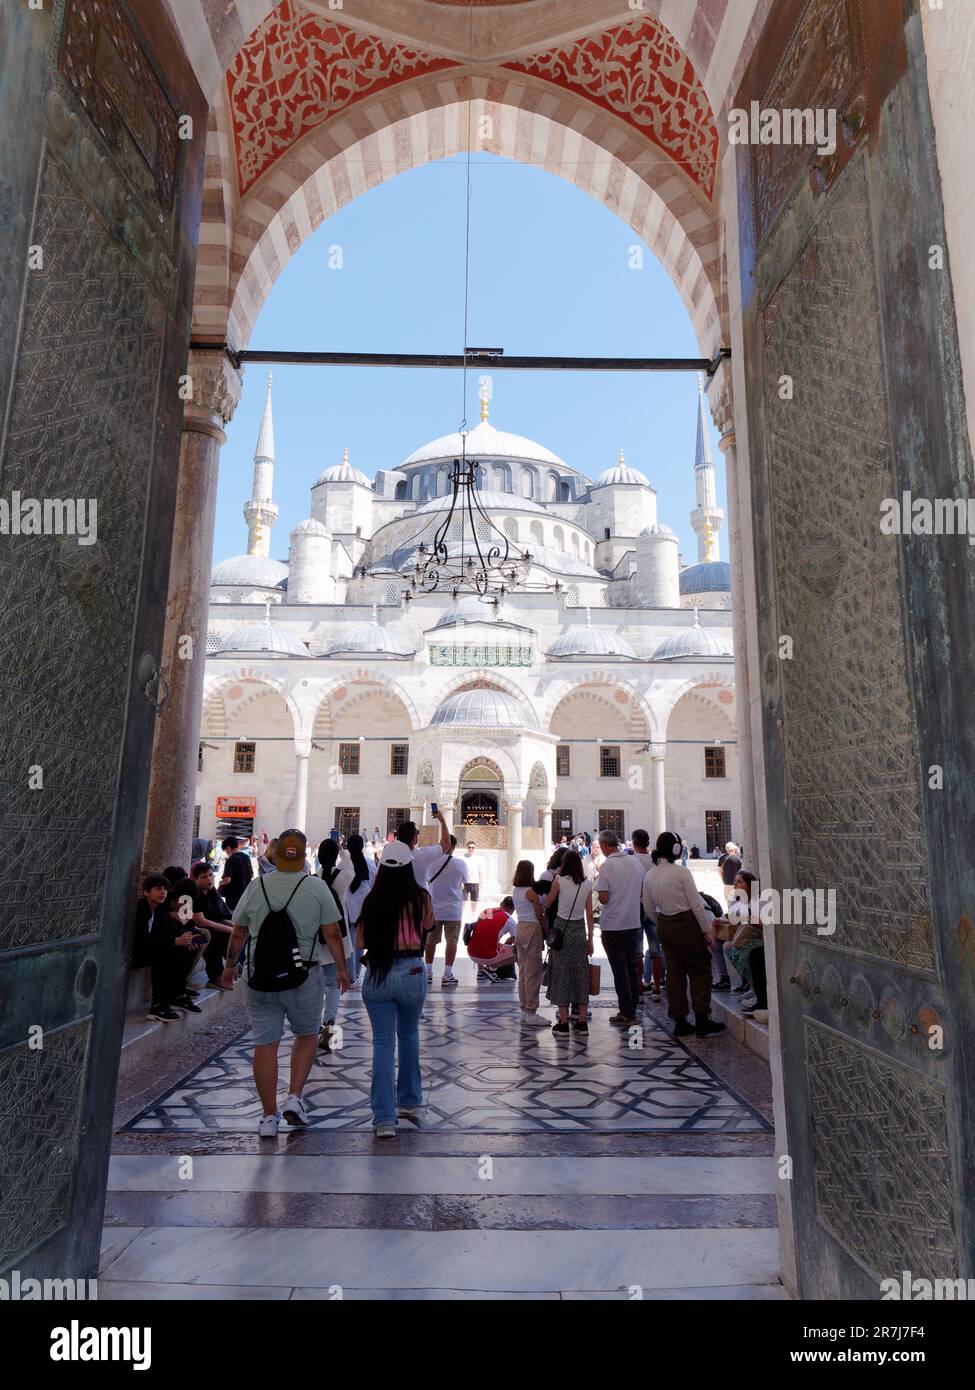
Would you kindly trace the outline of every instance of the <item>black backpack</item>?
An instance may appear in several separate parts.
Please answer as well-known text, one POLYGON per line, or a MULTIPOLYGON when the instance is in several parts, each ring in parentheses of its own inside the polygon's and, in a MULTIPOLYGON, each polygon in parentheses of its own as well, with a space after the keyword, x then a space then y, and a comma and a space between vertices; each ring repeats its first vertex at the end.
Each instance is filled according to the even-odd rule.
POLYGON ((311 962, 306 965, 302 961, 294 924, 287 909, 302 881, 310 875, 303 874, 284 907, 277 909, 272 907, 267 895, 264 877, 259 881, 269 910, 261 925, 249 956, 247 982, 250 988, 260 992, 277 992, 297 988, 307 981, 311 962))

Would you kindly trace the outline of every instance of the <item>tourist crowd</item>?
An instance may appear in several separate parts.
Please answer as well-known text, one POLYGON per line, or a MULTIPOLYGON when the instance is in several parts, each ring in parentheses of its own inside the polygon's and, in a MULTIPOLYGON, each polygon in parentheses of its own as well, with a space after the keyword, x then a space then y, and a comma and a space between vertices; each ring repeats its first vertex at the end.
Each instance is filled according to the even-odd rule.
POLYGON ((757 881, 731 842, 719 859, 725 903, 700 892, 687 862, 689 848, 672 832, 661 832, 651 852, 649 832, 636 829, 626 845, 611 831, 562 839, 540 874, 527 858, 516 865, 511 894, 496 907, 479 906, 484 875, 473 838, 462 852, 438 811, 439 843, 420 847, 418 826, 407 821, 388 839, 332 832, 313 855, 302 831, 288 828, 275 839, 194 841, 190 871, 174 865, 145 877, 137 909, 132 964, 150 967, 152 998, 149 1017, 167 1023, 198 1009, 200 988, 241 989, 253 1034, 253 1071, 262 1106, 261 1136, 274 1136, 282 1119, 295 1126, 308 1122, 301 1096, 317 1054, 322 1062, 336 1044, 341 997, 359 986, 373 1033, 371 1101, 376 1137, 394 1137, 398 1118, 416 1119, 422 1105, 419 1024, 440 941, 444 942, 443 990, 458 986, 455 965, 461 939, 480 979, 492 984, 516 977, 521 1025, 533 1028, 551 1026, 540 1011, 542 991, 556 1013, 550 1029, 556 1038, 588 1036, 590 997, 599 993, 599 965, 593 963, 596 930, 611 971, 618 1006, 608 1023, 623 1030, 639 1027, 643 1002, 665 996, 675 1038, 719 1034, 725 1026, 711 1018, 711 990, 741 994, 744 1014, 767 1020, 767 989, 757 881), (288 1098, 278 1111, 278 1048, 287 1021, 293 1035, 288 1098))

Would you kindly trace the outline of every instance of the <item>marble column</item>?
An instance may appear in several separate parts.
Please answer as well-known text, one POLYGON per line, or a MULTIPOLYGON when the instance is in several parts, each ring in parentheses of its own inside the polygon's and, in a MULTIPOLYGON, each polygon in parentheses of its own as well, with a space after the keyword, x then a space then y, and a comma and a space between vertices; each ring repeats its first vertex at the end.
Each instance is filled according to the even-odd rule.
POLYGON ((652 837, 654 842, 659 834, 668 828, 666 824, 665 761, 665 744, 660 744, 652 744, 653 798, 653 828, 652 837))
POLYGON ((543 844, 543 848, 547 858, 550 855, 552 847, 552 813, 553 809, 552 805, 541 804, 538 808, 540 812, 543 844))
POLYGON ((757 820, 747 633, 747 620, 744 587, 739 491, 739 463, 737 458, 733 408, 727 374, 723 364, 709 391, 712 412, 721 434, 719 447, 725 459, 728 512, 728 537, 732 603, 732 625, 735 666, 736 723, 741 807, 741 825, 732 828, 732 837, 745 847, 746 865, 758 868, 757 820))
POLYGON ((296 742, 295 749, 296 758, 294 808, 294 827, 307 833, 307 811, 310 759, 310 743, 296 742))
POLYGON ((509 866, 509 882, 513 878, 515 868, 519 860, 523 857, 522 837, 523 813, 523 801, 508 801, 507 829, 508 854, 509 866))
POLYGON ((143 860, 145 871, 157 871, 169 864, 189 865, 197 779, 219 455, 226 438, 223 429, 235 410, 243 381, 222 353, 191 353, 188 369, 193 395, 184 407, 166 615, 160 668, 169 694, 156 720, 143 860))

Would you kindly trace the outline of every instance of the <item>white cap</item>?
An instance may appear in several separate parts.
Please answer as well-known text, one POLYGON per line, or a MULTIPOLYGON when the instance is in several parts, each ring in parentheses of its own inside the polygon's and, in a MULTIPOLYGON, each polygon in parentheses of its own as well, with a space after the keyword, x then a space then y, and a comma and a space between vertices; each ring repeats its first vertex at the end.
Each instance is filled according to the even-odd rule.
POLYGON ((403 842, 395 839, 385 844, 381 853, 379 863, 384 866, 391 867, 401 867, 413 863, 413 854, 410 848, 403 842))

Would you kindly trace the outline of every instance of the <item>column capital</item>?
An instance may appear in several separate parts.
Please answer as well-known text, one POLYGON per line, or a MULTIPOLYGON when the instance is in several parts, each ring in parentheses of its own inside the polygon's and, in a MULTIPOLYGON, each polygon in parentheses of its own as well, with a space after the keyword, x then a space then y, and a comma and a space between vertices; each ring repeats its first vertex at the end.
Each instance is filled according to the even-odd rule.
POLYGON ((707 388, 708 404, 715 424, 721 436, 720 449, 725 453, 727 446, 724 441, 728 435, 734 436, 734 403, 730 363, 724 358, 719 365, 707 388))
POLYGON ((206 350, 195 349, 190 352, 187 369, 192 386, 192 398, 186 402, 184 409, 184 429, 195 430, 220 436, 223 443, 222 427, 230 422, 238 404, 243 384, 242 372, 234 368, 222 349, 206 350))
POLYGON ((666 755, 666 743, 651 743, 649 747, 650 754, 653 760, 664 760, 666 755))
POLYGON ((312 750, 310 738, 296 738, 294 744, 296 757, 301 758, 309 758, 312 750))

